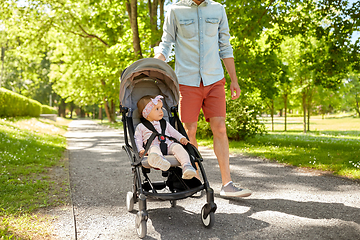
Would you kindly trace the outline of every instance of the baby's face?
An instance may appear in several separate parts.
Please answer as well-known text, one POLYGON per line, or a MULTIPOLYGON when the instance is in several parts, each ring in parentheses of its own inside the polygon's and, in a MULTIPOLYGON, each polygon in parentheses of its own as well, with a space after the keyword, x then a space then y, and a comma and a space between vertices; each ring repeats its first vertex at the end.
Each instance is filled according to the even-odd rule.
POLYGON ((160 100, 157 105, 153 107, 153 108, 146 119, 149 121, 158 121, 162 119, 164 114, 162 108, 163 104, 160 100))

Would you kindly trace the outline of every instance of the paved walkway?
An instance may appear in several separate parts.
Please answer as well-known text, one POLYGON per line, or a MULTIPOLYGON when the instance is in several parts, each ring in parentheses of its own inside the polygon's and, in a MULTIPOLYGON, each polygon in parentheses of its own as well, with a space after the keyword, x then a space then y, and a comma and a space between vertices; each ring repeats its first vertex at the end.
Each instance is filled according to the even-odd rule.
MULTIPOLYGON (((298 169, 264 161, 260 159, 241 156, 232 156, 230 161, 233 180, 253 190, 255 194, 243 199, 225 199, 219 197, 220 177, 217 161, 211 149, 201 149, 205 168, 211 186, 216 192, 215 201, 218 208, 215 214, 215 225, 211 230, 203 227, 200 218, 201 207, 206 203, 205 196, 198 198, 189 198, 179 201, 176 208, 171 208, 169 202, 147 201, 149 214, 147 239, 340 239, 360 239, 360 184, 353 181, 321 174, 317 172, 298 169)), ((138 239, 135 229, 135 210, 132 214, 126 211, 126 192, 131 189, 132 176, 129 159, 121 147, 124 141, 122 131, 106 128, 87 120, 76 120, 71 123, 67 137, 70 162, 70 177, 73 206, 73 211, 67 211, 75 216, 59 217, 57 230, 59 239, 138 239)), ((156 171, 152 171, 153 176, 157 178, 156 171)))

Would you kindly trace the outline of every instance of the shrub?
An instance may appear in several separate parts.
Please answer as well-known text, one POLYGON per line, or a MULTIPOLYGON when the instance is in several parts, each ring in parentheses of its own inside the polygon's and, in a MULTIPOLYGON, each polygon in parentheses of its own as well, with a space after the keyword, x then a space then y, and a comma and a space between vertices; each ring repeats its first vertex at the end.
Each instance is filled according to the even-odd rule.
POLYGON ((262 134, 266 132, 264 124, 259 121, 258 117, 263 110, 263 106, 261 103, 261 98, 253 94, 246 93, 241 95, 239 99, 234 101, 230 99, 230 96, 227 96, 227 113, 226 122, 227 132, 229 139, 234 140, 243 140, 250 137, 253 137, 257 134, 262 134))
POLYGON ((57 114, 57 110, 52 107, 51 107, 47 105, 42 105, 41 108, 41 114, 57 114))
POLYGON ((7 117, 24 116, 28 116, 37 117, 40 115, 41 111, 41 104, 38 102, 34 100, 25 97, 21 95, 3 88, 0 88, 0 117, 7 117))

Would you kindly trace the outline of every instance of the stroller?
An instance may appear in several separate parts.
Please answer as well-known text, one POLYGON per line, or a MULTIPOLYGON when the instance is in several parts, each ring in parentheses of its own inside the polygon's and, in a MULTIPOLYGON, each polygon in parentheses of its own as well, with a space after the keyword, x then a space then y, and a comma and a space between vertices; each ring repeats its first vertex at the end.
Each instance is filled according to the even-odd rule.
MULTIPOLYGON (((201 219, 204 226, 208 228, 212 227, 214 223, 214 214, 217 207, 214 201, 214 191, 209 185, 202 163, 203 159, 197 149, 189 143, 185 148, 189 154, 192 165, 199 168, 203 180, 203 184, 198 178, 188 179, 182 179, 182 170, 179 168, 180 164, 172 155, 166 155, 165 157, 171 164, 170 169, 162 173, 162 181, 151 181, 149 176, 150 170, 159 171, 151 168, 147 161, 147 156, 140 157, 135 142, 134 135, 137 124, 140 123, 140 114, 137 109, 137 101, 144 95, 163 95, 163 105, 164 119, 167 121, 184 136, 188 137, 178 116, 179 87, 177 78, 172 68, 166 63, 160 60, 152 58, 147 58, 139 60, 132 64, 122 72, 120 88, 120 110, 122 114, 122 119, 124 131, 125 144, 123 148, 129 157, 132 168, 133 176, 132 191, 127 193, 126 200, 126 206, 129 213, 134 209, 134 203, 139 202, 139 210, 136 215, 135 225, 139 238, 145 238, 147 231, 147 223, 148 215, 146 207, 146 199, 149 198, 160 200, 170 201, 172 207, 176 206, 176 201, 182 199, 189 197, 200 191, 205 190, 207 198, 207 203, 201 208, 201 219)), ((146 144, 145 151, 147 152, 150 144, 146 144)))

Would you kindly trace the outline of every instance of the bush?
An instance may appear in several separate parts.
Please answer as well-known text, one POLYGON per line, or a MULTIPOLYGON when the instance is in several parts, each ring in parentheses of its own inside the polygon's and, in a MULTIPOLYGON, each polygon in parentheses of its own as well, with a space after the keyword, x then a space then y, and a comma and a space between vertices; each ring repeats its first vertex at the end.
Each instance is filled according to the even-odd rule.
POLYGON ((7 117, 24 116, 28 116, 37 117, 40 115, 41 111, 41 104, 38 102, 34 100, 25 97, 21 95, 3 88, 0 88, 0 117, 7 117))
POLYGON ((241 95, 239 99, 234 101, 230 99, 230 96, 227 96, 227 113, 226 122, 227 132, 229 139, 234 140, 243 140, 250 137, 253 137, 257 134, 262 134, 266 132, 264 124, 259 121, 258 117, 263 110, 262 100, 255 94, 246 93, 241 95))
POLYGON ((51 107, 47 105, 42 105, 41 108, 41 114, 57 114, 57 110, 52 107, 51 107))
MULTIPOLYGON (((227 104, 227 110, 226 123, 227 133, 230 140, 243 140, 250 137, 253 137, 257 134, 262 134, 266 132, 264 124, 260 123, 258 117, 263 109, 262 108, 261 99, 254 94, 253 95, 245 93, 240 95, 242 96, 237 100, 230 100, 230 94, 227 94, 226 100, 227 104)), ((212 136, 212 132, 210 126, 210 124, 206 122, 203 114, 201 111, 199 118, 197 132, 197 136, 201 138, 207 138, 212 136)))

